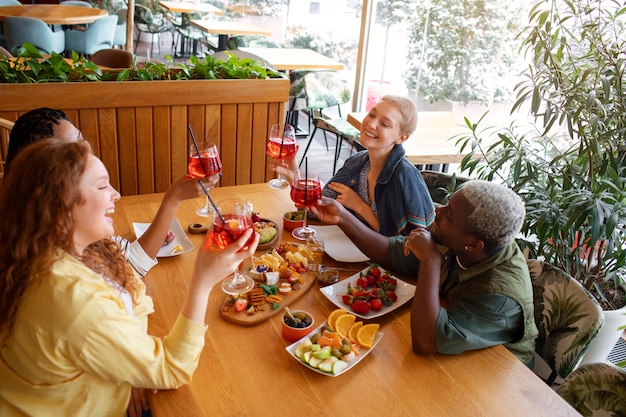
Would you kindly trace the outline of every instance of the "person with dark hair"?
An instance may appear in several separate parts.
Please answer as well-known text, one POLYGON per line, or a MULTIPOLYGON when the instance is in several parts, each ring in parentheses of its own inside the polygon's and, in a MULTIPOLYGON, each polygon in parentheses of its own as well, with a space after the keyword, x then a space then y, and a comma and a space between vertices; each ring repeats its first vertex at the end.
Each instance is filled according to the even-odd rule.
MULTIPOLYGON (((182 201, 204 195, 198 180, 184 176, 172 184, 164 195, 163 200, 154 219, 142 236, 131 242, 119 236, 112 237, 121 247, 128 261, 142 278, 157 262, 156 257, 164 242, 177 209, 182 201)), ((82 134, 71 122, 63 111, 47 108, 39 108, 30 111, 19 117, 11 131, 5 171, 5 175, 9 172, 10 164, 17 154, 30 145, 45 139, 55 138, 67 141, 84 141, 82 134)), ((212 188, 219 179, 219 175, 202 179, 207 188, 212 188)))
POLYGON ((53 139, 36 143, 24 149, 14 160, 13 168, 4 179, 0 191, 0 325, 0 415, 4 417, 21 416, 61 416, 126 417, 132 387, 151 389, 173 389, 189 382, 197 366, 207 331, 205 320, 209 295, 215 285, 232 273, 243 260, 252 256, 258 244, 259 235, 250 230, 222 251, 214 251, 206 244, 199 249, 186 297, 179 314, 168 335, 161 339, 147 334, 147 317, 153 310, 153 300, 146 294, 144 284, 124 259, 117 244, 108 238, 114 232, 111 214, 120 195, 111 185, 105 165, 93 154, 87 141, 69 142, 53 139))
POLYGON ((525 258, 514 239, 520 231, 525 215, 524 203, 519 196, 505 186, 485 181, 468 181, 450 197, 449 204, 437 208, 435 220, 429 229, 418 227, 407 236, 385 237, 366 227, 338 203, 326 197, 311 209, 322 221, 338 225, 363 253, 372 260, 399 273, 416 275, 417 281, 411 312, 411 330, 413 351, 419 354, 445 353, 452 354, 502 344, 526 364, 531 366, 534 358, 534 344, 538 333, 534 320, 533 294, 530 277, 525 258))
POLYGON ((72 123, 63 111, 49 108, 40 108, 29 111, 18 118, 10 134, 5 168, 5 172, 9 171, 12 160, 25 147, 41 140, 53 137, 69 141, 75 141, 82 140, 82 134, 72 123))

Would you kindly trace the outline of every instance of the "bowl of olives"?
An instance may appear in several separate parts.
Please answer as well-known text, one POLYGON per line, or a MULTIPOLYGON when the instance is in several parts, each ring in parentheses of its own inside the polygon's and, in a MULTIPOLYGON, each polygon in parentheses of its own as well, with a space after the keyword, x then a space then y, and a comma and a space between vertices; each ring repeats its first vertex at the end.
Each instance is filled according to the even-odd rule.
POLYGON ((305 211, 291 211, 285 213, 283 217, 283 222, 284 230, 290 232, 294 230, 295 228, 303 226, 303 222, 305 211))
POLYGON ((294 342, 306 336, 313 330, 314 320, 313 316, 308 312, 300 310, 287 310, 282 318, 282 334, 285 339, 290 342, 294 342))

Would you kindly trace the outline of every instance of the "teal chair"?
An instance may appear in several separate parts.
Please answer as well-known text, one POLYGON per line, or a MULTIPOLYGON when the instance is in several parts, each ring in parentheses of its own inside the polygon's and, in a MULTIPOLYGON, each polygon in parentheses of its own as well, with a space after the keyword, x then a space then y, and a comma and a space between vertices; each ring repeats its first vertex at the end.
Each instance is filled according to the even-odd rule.
POLYGON ((127 14, 128 8, 122 8, 117 10, 114 14, 118 17, 117 25, 116 26, 113 44, 115 46, 120 46, 120 48, 124 48, 126 41, 127 14))
POLYGON ((7 17, 4 21, 4 25, 6 34, 8 49, 11 53, 15 54, 16 50, 24 43, 29 43, 35 46, 41 53, 50 55, 53 51, 62 54, 65 49, 65 33, 61 31, 57 32, 53 32, 47 24, 41 20, 32 18, 22 17, 7 17))
POLYGON ((570 374, 558 388, 556 392, 582 415, 586 417, 597 416, 626 416, 626 370, 607 363, 590 363, 581 366, 570 374))
POLYGON ((604 323, 604 316, 601 308, 594 297, 577 281, 559 268, 541 261, 532 259, 527 261, 533 288, 534 316, 539 333, 536 340, 534 372, 550 386, 561 381, 556 378, 567 378, 577 366, 592 341, 604 323))
POLYGON ((59 2, 60 5, 69 6, 75 6, 92 8, 93 7, 89 2, 78 0, 67 0, 60 3, 59 2))
MULTIPOLYGON (((2 22, 0 22, 0 46, 6 48, 7 46, 6 38, 4 32, 4 30, 2 22)), ((21 3, 17 0, 0 0, 0 7, 3 6, 10 6, 21 5, 21 3)))
POLYGON ((88 29, 82 30, 77 30, 69 29, 65 31, 66 40, 65 45, 67 51, 74 51, 81 55, 91 55, 102 49, 109 49, 113 47, 115 32, 118 19, 117 15, 111 15, 97 20, 89 25, 88 29))

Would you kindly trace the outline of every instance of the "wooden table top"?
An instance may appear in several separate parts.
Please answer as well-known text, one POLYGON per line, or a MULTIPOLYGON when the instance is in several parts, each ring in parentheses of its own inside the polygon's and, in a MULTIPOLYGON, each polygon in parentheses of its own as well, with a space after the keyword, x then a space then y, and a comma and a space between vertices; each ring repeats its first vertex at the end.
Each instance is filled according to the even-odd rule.
POLYGON ((254 48, 242 47, 240 50, 254 54, 264 59, 271 64, 278 70, 307 69, 325 69, 342 70, 345 65, 313 50, 304 48, 254 48))
POLYGON ((261 28, 250 25, 246 23, 234 21, 224 21, 200 19, 191 20, 191 25, 205 32, 220 35, 260 35, 271 36, 271 32, 261 28))
MULTIPOLYGON (((455 355, 418 356, 412 352, 410 332, 410 303, 380 318, 367 321, 379 323, 384 336, 372 352, 347 373, 335 378, 318 374, 299 363, 284 350, 288 343, 281 337, 281 314, 253 327, 240 326, 221 320, 219 309, 225 296, 217 286, 211 294, 206 318, 208 326, 205 346, 191 383, 176 390, 162 391, 151 397, 153 417, 176 416, 300 416, 305 417, 366 415, 371 416, 520 416, 578 416, 576 412, 550 388, 502 346, 455 355)), ((178 256, 161 259, 145 279, 149 294, 153 297, 156 311, 149 319, 149 332, 163 337, 174 323, 186 293, 196 254, 195 250, 178 256)), ((264 183, 214 189, 210 192, 215 201, 234 196, 249 199, 261 216, 279 222, 283 212, 294 209, 288 191, 272 190, 264 183)), ((132 222, 150 222, 158 208, 162 194, 124 197, 116 203, 116 211, 113 216, 117 234, 133 239, 132 222)), ((315 285, 290 307, 306 310, 313 314, 316 325, 323 323, 330 312, 336 308, 315 285)), ((176 216, 186 231, 189 223, 208 222, 194 213, 204 202, 203 197, 183 202, 176 216)), ((340 264, 325 256, 324 263, 361 269, 366 264, 340 264)), ((197 249, 201 245, 205 235, 187 234, 197 249)), ((280 224, 282 241, 293 240, 280 224)), ((341 278, 346 278, 352 272, 341 272, 341 278)))
POLYGON ((207 3, 186 2, 168 1, 160 1, 159 4, 162 7, 171 12, 178 13, 192 13, 196 12, 207 13, 211 13, 217 15, 222 15, 223 11, 217 7, 211 4, 207 3))
MULTIPOLYGON (((407 158, 414 164, 436 164, 459 163, 464 156, 455 145, 456 140, 450 140, 453 136, 463 133, 468 133, 467 128, 462 125, 462 118, 454 116, 452 112, 419 112, 416 131, 411 136, 403 145, 405 149, 407 158)), ((365 112, 359 112, 357 113, 349 113, 347 117, 348 122, 358 129, 361 127, 361 122, 367 113, 365 112)))
POLYGON ((0 21, 2 21, 7 17, 27 17, 39 19, 50 25, 55 24, 67 25, 91 23, 108 15, 106 11, 102 9, 77 6, 67 6, 48 4, 27 4, 19 6, 4 6, 0 7, 0 21))

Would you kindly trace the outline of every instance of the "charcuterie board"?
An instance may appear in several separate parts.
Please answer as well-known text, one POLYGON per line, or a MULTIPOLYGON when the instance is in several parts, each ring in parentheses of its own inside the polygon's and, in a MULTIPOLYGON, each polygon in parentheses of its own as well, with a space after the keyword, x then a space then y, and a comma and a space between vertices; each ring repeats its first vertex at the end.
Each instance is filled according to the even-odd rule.
POLYGON ((247 314, 245 310, 238 312, 231 303, 232 296, 226 295, 220 309, 220 315, 225 321, 244 326, 253 326, 265 321, 270 318, 283 312, 284 307, 289 306, 305 294, 313 285, 316 281, 316 271, 308 271, 301 274, 299 283, 301 288, 291 291, 283 296, 278 308, 274 309, 271 304, 267 303, 251 315, 247 314))

